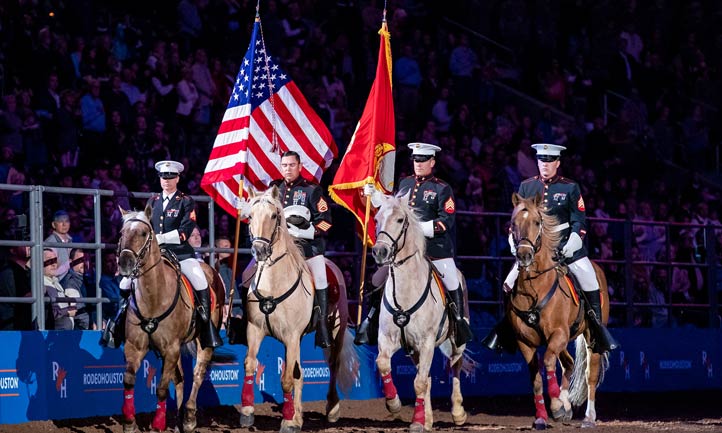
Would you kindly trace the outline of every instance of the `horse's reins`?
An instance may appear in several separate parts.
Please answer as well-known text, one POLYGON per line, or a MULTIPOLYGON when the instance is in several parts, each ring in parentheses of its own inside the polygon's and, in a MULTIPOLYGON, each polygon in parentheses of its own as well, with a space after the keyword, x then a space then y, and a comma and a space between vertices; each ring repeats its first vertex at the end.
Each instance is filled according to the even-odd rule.
MULTIPOLYGON (((258 282, 259 282, 263 271, 266 267, 270 267, 277 263, 287 255, 287 251, 282 254, 275 259, 272 258, 273 251, 272 247, 277 241, 277 234, 280 229, 280 213, 277 209, 276 218, 276 224, 270 238, 255 236, 251 232, 252 238, 252 242, 259 241, 268 245, 269 252, 268 259, 263 261, 256 274, 250 288, 251 293, 256 297, 256 300, 249 300, 249 302, 258 302, 260 311, 264 314, 268 331, 275 339, 270 323, 270 315, 277 307, 282 302, 293 294, 301 282, 302 272, 299 270, 297 279, 294 283, 285 293, 278 297, 268 296, 264 296, 259 293, 257 289, 258 282)), ((275 206, 272 202, 266 202, 268 203, 275 206)))
MULTIPOLYGON (((516 294, 530 298, 532 302, 531 306, 526 310, 519 309, 513 302, 514 297, 512 294, 511 303, 511 310, 528 326, 535 330, 538 334, 543 342, 547 341, 540 326, 541 310, 547 305, 554 295, 559 285, 559 271, 552 286, 541 301, 538 301, 537 291, 533 287, 532 281, 540 277, 550 271, 555 269, 558 271, 559 263, 556 263, 551 266, 542 270, 532 270, 528 271, 530 275, 525 278, 531 288, 530 292, 519 290, 516 294), (532 271, 537 275, 531 276, 532 271)), ((517 250, 523 247, 532 249, 534 257, 541 247, 541 241, 544 228, 543 219, 541 213, 539 216, 541 227, 533 243, 527 236, 514 243, 517 250), (527 241, 529 245, 522 245, 523 241, 527 241)), ((561 292, 568 298, 571 296, 562 289, 561 292)), ((576 320, 572 327, 576 327, 577 323, 576 320)), ((522 211, 528 211, 525 207, 522 211)))
MULTIPOLYGON (((394 268, 404 264, 411 258, 418 253, 418 249, 403 259, 396 260, 397 254, 405 245, 409 225, 408 216, 405 216, 401 230, 396 238, 392 237, 387 231, 382 230, 378 233, 377 242, 380 241, 379 237, 383 234, 390 239, 391 252, 384 264, 389 265, 389 270, 392 283, 392 294, 394 306, 391 305, 384 292, 382 293, 383 303, 388 312, 392 315, 394 323, 400 329, 401 339, 401 344, 408 353, 414 352, 406 340, 405 328, 410 321, 411 315, 421 308, 429 295, 436 301, 431 290, 431 286, 433 267, 429 259, 426 259, 429 265, 429 271, 426 286, 421 296, 413 306, 405 311, 400 305, 397 299, 394 268)), ((444 323, 447 317, 446 312, 443 313, 437 334, 437 339, 439 338, 444 323)))
POLYGON ((129 275, 123 275, 124 277, 131 278, 131 284, 130 288, 132 301, 130 305, 131 310, 140 321, 141 329, 149 335, 156 331, 160 322, 170 315, 175 308, 180 297, 181 285, 180 271, 176 268, 177 280, 176 292, 172 304, 162 314, 156 317, 145 318, 140 311, 135 294, 135 280, 146 274, 163 260, 162 256, 150 267, 139 273, 139 272, 145 265, 144 259, 150 248, 153 232, 152 227, 147 221, 133 217, 125 222, 139 222, 145 224, 149 229, 149 233, 143 245, 138 253, 128 248, 124 248, 120 250, 121 243, 118 244, 119 255, 124 251, 130 252, 135 258, 135 264, 129 275))

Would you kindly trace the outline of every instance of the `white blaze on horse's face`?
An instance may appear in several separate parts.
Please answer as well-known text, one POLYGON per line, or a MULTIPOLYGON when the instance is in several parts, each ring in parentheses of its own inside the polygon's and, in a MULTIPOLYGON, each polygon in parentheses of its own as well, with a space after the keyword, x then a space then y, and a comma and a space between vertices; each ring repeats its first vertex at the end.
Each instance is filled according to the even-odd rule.
POLYGON ((249 229, 252 239, 251 252, 255 259, 260 262, 269 258, 272 252, 272 245, 276 238, 276 232, 279 227, 280 212, 274 203, 269 200, 260 197, 255 199, 251 202, 251 209, 249 219, 249 229))
POLYGON ((533 263, 541 234, 541 218, 534 218, 539 213, 533 213, 529 211, 524 203, 517 205, 519 209, 514 211, 512 219, 512 232, 516 250, 516 259, 520 266, 527 267, 533 263))

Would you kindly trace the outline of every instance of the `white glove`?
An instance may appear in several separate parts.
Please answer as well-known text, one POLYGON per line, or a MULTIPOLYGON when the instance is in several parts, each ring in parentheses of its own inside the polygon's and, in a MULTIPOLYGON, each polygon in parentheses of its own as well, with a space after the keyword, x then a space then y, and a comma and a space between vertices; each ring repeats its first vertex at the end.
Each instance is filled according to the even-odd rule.
POLYGON ((516 252, 515 242, 513 236, 513 235, 510 231, 508 238, 511 254, 514 256, 516 256, 516 252))
POLYGON ((315 233, 315 227, 312 225, 306 229, 301 229, 291 224, 288 224, 288 229, 291 236, 302 239, 313 240, 315 233))
POLYGON ((366 183, 365 185, 364 183, 363 192, 364 196, 373 196, 373 195, 376 190, 376 189, 373 183, 366 183))
POLYGON ((159 233, 155 235, 156 240, 159 245, 162 245, 166 243, 165 235, 161 233, 159 233))
POLYGON ((179 234, 178 230, 172 230, 172 231, 165 233, 160 234, 156 234, 156 239, 159 245, 166 244, 173 244, 177 245, 181 243, 179 234))
POLYGON ((250 202, 244 198, 240 198, 236 196, 233 200, 233 205, 236 209, 240 211, 240 219, 247 219, 250 214, 251 209, 250 202))
POLYGON ((421 223, 421 225, 422 231, 425 237, 429 238, 433 238, 434 236, 434 222, 435 221, 431 220, 430 221, 426 221, 421 223))
POLYGON ((572 232, 567 242, 562 249, 562 253, 565 257, 570 258, 574 255, 574 253, 582 248, 583 244, 582 240, 576 232, 572 232))

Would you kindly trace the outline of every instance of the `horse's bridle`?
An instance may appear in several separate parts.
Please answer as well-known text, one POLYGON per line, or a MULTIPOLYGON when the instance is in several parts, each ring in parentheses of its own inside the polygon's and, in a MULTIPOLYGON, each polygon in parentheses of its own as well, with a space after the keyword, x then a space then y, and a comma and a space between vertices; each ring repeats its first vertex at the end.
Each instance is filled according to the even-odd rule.
POLYGON ((406 238, 409 226, 409 221, 408 216, 405 216, 403 221, 401 230, 396 238, 393 238, 387 231, 383 230, 379 231, 377 238, 377 243, 384 243, 390 246, 390 253, 388 257, 381 265, 387 265, 389 264, 398 265, 402 264, 411 257, 416 254, 417 250, 409 256, 398 261, 395 260, 398 253, 405 246, 406 238), (385 235, 390 241, 390 243, 381 240, 381 235, 385 235), (400 240, 402 244, 399 244, 400 240))
MULTIPOLYGON (((524 237, 518 240, 514 237, 515 244, 515 248, 517 251, 521 248, 531 248, 533 252, 533 255, 536 254, 541 246, 541 242, 543 230, 543 218, 540 212, 539 216, 540 222, 540 228, 535 240, 533 241, 527 237, 524 237), (527 241, 528 245, 521 243, 527 241)), ((526 208, 519 210, 529 212, 526 208)))
MULTIPOLYGON (((253 235, 249 226, 249 231, 251 235, 251 241, 252 243, 257 241, 267 245, 268 247, 269 253, 268 257, 271 258, 273 253, 273 246, 277 240, 277 235, 280 228, 280 212, 277 208, 276 213, 276 224, 271 235, 270 239, 265 237, 253 235)), ((282 256, 274 260, 271 260, 269 266, 274 264, 279 261, 282 256)), ((274 206, 275 208, 275 205, 269 201, 265 201, 265 202, 274 206)), ((260 200, 253 204, 254 206, 260 202, 260 200)))
POLYGON ((126 221, 126 223, 131 222, 139 222, 147 226, 149 230, 148 235, 147 235, 143 244, 138 252, 128 248, 123 248, 121 251, 121 242, 118 243, 117 252, 117 257, 120 257, 122 252, 126 251, 133 255, 135 259, 135 265, 128 275, 121 274, 122 276, 132 278, 138 278, 150 270, 161 262, 161 258, 148 268, 141 272, 139 271, 146 265, 145 261, 146 255, 150 249, 151 241, 154 235, 152 227, 147 221, 137 218, 133 218, 126 221))

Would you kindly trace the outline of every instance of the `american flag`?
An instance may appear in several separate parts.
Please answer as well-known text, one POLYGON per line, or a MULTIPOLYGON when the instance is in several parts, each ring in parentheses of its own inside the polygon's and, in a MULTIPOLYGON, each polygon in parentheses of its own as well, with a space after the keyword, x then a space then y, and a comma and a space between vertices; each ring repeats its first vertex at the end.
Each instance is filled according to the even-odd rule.
POLYGON ((236 214, 235 203, 239 196, 240 179, 245 178, 244 189, 253 188, 258 191, 265 190, 271 181, 282 177, 279 167, 281 153, 290 149, 299 153, 303 166, 302 177, 319 181, 324 171, 331 163, 338 151, 330 131, 308 103, 296 85, 266 50, 262 35, 260 18, 256 17, 248 50, 244 57, 201 182, 202 187, 218 205, 231 214, 236 214))

